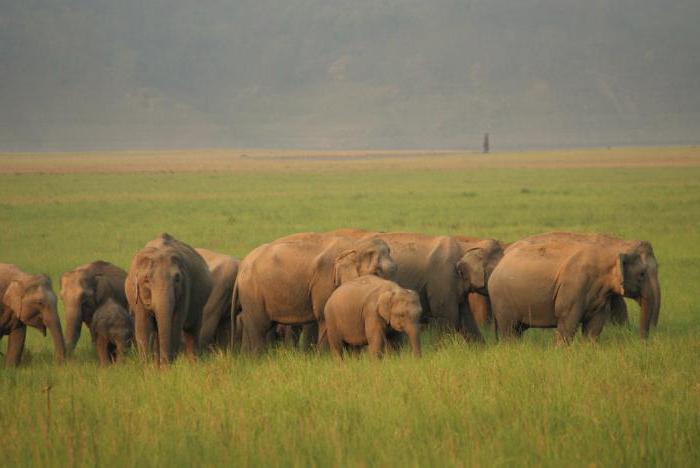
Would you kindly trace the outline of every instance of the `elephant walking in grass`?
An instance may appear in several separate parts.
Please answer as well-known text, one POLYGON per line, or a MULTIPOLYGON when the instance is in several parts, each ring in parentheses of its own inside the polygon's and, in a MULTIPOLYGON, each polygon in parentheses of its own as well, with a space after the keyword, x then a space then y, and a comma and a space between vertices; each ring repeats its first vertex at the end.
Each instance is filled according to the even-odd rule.
POLYGON ((556 343, 570 343, 581 323, 584 335, 593 340, 597 339, 611 313, 612 299, 624 296, 638 300, 641 304, 640 335, 644 338, 648 337, 649 326, 658 316, 660 301, 656 263, 650 243, 642 241, 620 241, 604 236, 570 233, 549 233, 520 240, 508 247, 503 258, 492 274, 489 287, 497 333, 501 337, 519 337, 526 328, 556 328, 556 343))
POLYGON ((311 323, 319 319, 327 301, 333 290, 344 282, 360 276, 371 274, 391 279, 396 273, 396 265, 390 255, 386 243, 378 239, 359 240, 327 234, 304 233, 292 235, 258 247, 248 254, 241 262, 238 277, 234 288, 232 308, 238 328, 240 322, 242 345, 244 351, 258 353, 265 347, 267 334, 276 324, 291 325, 311 323))
POLYGON ((370 356, 374 358, 380 357, 387 347, 387 334, 391 331, 404 334, 408 337, 414 356, 419 358, 421 353, 419 333, 422 310, 418 294, 414 291, 402 288, 395 283, 372 275, 366 275, 344 283, 332 293, 326 304, 320 325, 321 341, 327 340, 331 351, 335 357, 341 358, 344 346, 352 346, 356 347, 368 345, 370 356))
POLYGON ((16 366, 20 363, 25 343, 27 325, 36 328, 46 335, 46 329, 50 332, 54 345, 54 355, 58 362, 64 362, 66 349, 60 321, 57 311, 57 299, 48 276, 27 274, 14 265, 10 264, 0 264, 0 336, 9 335, 7 352, 5 356, 5 362, 7 366, 16 366))
POLYGON ((195 248, 196 252, 200 254, 207 264, 211 275, 212 283, 212 290, 202 313, 202 322, 200 334, 200 346, 204 349, 225 349, 231 347, 233 338, 231 334, 231 302, 233 287, 238 273, 239 261, 234 257, 202 248, 195 248))
POLYGON ((377 232, 349 229, 343 229, 334 233, 362 239, 381 239, 389 245, 391 253, 398 266, 396 281, 400 286, 416 291, 420 296, 423 309, 424 321, 435 323, 439 327, 460 332, 467 341, 480 342, 484 341, 469 305, 468 295, 472 293, 482 295, 488 294, 487 284, 491 274, 503 255, 501 244, 493 239, 459 239, 449 236, 431 236, 414 233, 398 232, 377 232))
POLYGON ((183 339, 187 355, 193 359, 199 352, 199 337, 202 320, 202 311, 209 298, 212 288, 211 276, 205 260, 190 246, 167 234, 162 234, 150 242, 136 254, 131 263, 125 285, 129 308, 135 319, 135 332, 137 347, 144 358, 151 354, 151 346, 154 341, 158 344, 154 348, 157 361, 161 364, 168 364, 176 357, 183 339))
MULTIPOLYGON (((64 314, 66 325, 66 337, 68 352, 73 352, 80 337, 83 323, 91 330, 93 315, 98 308, 110 299, 124 308, 128 307, 124 286, 127 273, 122 269, 108 262, 102 261, 96 261, 78 267, 61 275, 61 281, 60 295, 64 305, 64 314)), ((94 343, 96 337, 92 336, 92 340, 94 343)))
POLYGON ((90 325, 90 330, 94 341, 101 367, 113 362, 117 362, 121 360, 130 347, 133 340, 134 330, 134 326, 132 317, 122 304, 118 303, 113 298, 109 298, 101 304, 94 313, 90 325))

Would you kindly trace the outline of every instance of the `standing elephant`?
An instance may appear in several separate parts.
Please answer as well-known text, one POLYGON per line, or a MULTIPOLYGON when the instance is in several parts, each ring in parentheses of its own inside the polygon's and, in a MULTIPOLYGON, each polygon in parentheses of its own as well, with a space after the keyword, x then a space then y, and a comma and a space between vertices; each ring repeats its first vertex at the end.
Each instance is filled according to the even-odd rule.
MULTIPOLYGON (((554 232, 541 235, 547 239, 571 240, 613 247, 622 250, 632 250, 638 253, 647 270, 641 294, 634 299, 640 306, 640 332, 643 338, 648 336, 650 325, 656 326, 660 315, 661 291, 658 276, 658 264, 652 246, 649 242, 641 242, 637 240, 624 240, 609 235, 565 232, 554 232)), ((629 323, 627 307, 622 295, 611 295, 610 300, 610 322, 621 326, 629 323)))
POLYGON ((385 232, 375 233, 368 231, 346 229, 335 232, 365 239, 377 238, 386 242, 398 266, 396 281, 400 286, 418 292, 423 308, 424 320, 435 323, 440 327, 458 331, 469 341, 483 342, 484 340, 469 307, 468 293, 488 294, 487 284, 491 273, 502 257, 503 253, 501 246, 497 241, 490 239, 459 240, 455 237, 443 236, 431 236, 413 233, 395 232, 385 232))
POLYGON ((24 347, 26 335, 26 326, 31 326, 38 329, 45 335, 48 328, 53 340, 55 357, 58 362, 63 362, 65 357, 65 344, 60 321, 57 311, 57 299, 52 287, 50 278, 45 275, 31 275, 24 272, 14 265, 10 264, 0 264, 0 296, 2 300, 0 306, 0 338, 5 335, 10 335, 5 360, 7 366, 17 366, 20 362, 24 347))
POLYGON ((200 254, 207 264, 211 275, 212 283, 212 290, 207 302, 204 307, 202 314, 202 323, 200 333, 200 346, 205 349, 214 348, 224 349, 231 346, 231 300, 233 287, 238 271, 239 261, 234 257, 202 248, 195 248, 196 252, 200 254))
POLYGON ((134 329, 133 320, 131 316, 122 304, 118 303, 113 298, 107 298, 95 311, 91 320, 90 329, 92 337, 96 347, 99 361, 101 366, 105 366, 111 362, 116 362, 121 360, 130 347, 133 340, 134 329))
POLYGON ((420 320, 422 313, 419 295, 414 291, 402 288, 394 282, 371 275, 367 275, 345 282, 332 293, 325 306, 321 327, 321 341, 326 337, 332 353, 338 358, 342 358, 342 352, 345 345, 356 346, 368 345, 370 356, 378 358, 388 345, 387 333, 391 331, 405 333, 408 337, 415 357, 420 357, 420 320))
POLYGON ((649 264, 653 255, 649 243, 638 241, 626 243, 605 242, 603 236, 568 233, 551 233, 523 239, 509 246, 502 260, 493 272, 489 287, 497 333, 501 337, 518 337, 528 328, 556 328, 556 342, 570 343, 580 323, 585 335, 593 340, 597 339, 610 313, 612 297, 623 296, 641 300, 642 305, 641 336, 647 338, 651 318, 658 314, 658 296, 650 286, 649 275, 656 275, 655 260, 653 271, 649 264))
POLYGON ((172 361, 178 352, 183 338, 187 353, 192 359, 198 353, 202 311, 210 295, 212 288, 212 281, 206 262, 193 248, 165 233, 148 243, 136 254, 131 263, 125 284, 126 293, 130 310, 135 319, 135 332, 137 347, 144 358, 150 354, 152 339, 158 343, 155 349, 156 358, 162 365, 172 361))
POLYGON ((90 329, 94 311, 110 298, 124 308, 128 307, 124 288, 124 284, 127 274, 124 270, 108 262, 102 261, 96 261, 78 267, 63 274, 61 280, 60 296, 64 304, 64 313, 66 324, 66 332, 67 346, 69 353, 74 351, 80 336, 83 323, 90 329))
POLYGON ((257 247, 242 260, 237 280, 234 288, 232 309, 237 317, 236 326, 240 323, 242 344, 245 351, 260 352, 265 346, 267 332, 277 324, 292 325, 310 323, 319 319, 328 298, 334 289, 344 282, 359 276, 372 274, 391 279, 396 273, 396 265, 390 255, 387 244, 379 239, 358 240, 326 234, 304 233, 290 236, 257 247))

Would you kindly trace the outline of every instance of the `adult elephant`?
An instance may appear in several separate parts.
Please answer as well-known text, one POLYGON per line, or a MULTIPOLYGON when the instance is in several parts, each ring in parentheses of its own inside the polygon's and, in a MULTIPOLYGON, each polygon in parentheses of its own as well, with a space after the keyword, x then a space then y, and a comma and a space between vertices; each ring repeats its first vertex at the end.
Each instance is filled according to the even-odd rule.
POLYGON ((144 358, 151 354, 151 345, 152 339, 158 343, 155 349, 156 359, 162 364, 167 364, 172 361, 178 352, 183 338, 187 353, 192 359, 198 353, 202 311, 210 295, 212 288, 212 280, 205 260, 193 248, 165 233, 148 243, 136 254, 131 263, 125 284, 129 307, 135 319, 135 332, 137 347, 144 358))
MULTIPOLYGON (((640 318, 640 333, 643 338, 647 337, 650 327, 658 324, 661 302, 661 290, 658 275, 658 264, 651 243, 637 240, 626 240, 603 234, 598 234, 563 232, 552 232, 537 236, 533 236, 533 240, 540 238, 551 240, 584 242, 618 249, 622 251, 633 251, 637 253, 646 269, 645 281, 642 288, 642 293, 633 299, 639 304, 641 313, 640 318)), ((622 295, 612 294, 609 300, 610 316, 610 322, 617 325, 627 325, 629 321, 627 307, 622 295)))
POLYGON ((258 247, 252 251, 242 260, 234 289, 232 309, 236 318, 236 328, 240 325, 243 351, 258 353, 266 346, 266 335, 276 324, 293 325, 312 323, 319 319, 329 296, 335 288, 347 280, 360 276, 372 274, 392 280, 396 272, 396 265, 389 253, 389 249, 385 242, 377 239, 359 240, 334 235, 313 233, 302 233, 286 237, 258 247))
POLYGON ((59 362, 63 362, 65 357, 65 344, 60 321, 57 311, 57 299, 48 276, 27 274, 14 265, 10 264, 0 264, 0 296, 2 300, 0 306, 0 338, 5 335, 10 335, 5 360, 7 366, 14 366, 19 365, 24 348, 26 335, 26 327, 30 326, 39 329, 45 336, 47 328, 53 338, 55 359, 59 362))
POLYGON ((66 334, 67 348, 69 353, 74 350, 80 337, 82 327, 84 323, 90 331, 94 312, 109 299, 113 299, 121 307, 128 308, 124 285, 127 274, 124 270, 108 262, 99 260, 94 262, 79 266, 70 271, 63 273, 60 280, 60 295, 64 305, 64 315, 66 323, 66 334))
POLYGON ((205 261, 211 274, 212 290, 202 312, 202 323, 199 338, 201 348, 208 349, 225 349, 231 346, 231 297, 239 266, 239 261, 234 257, 202 248, 194 249, 205 261))
POLYGON ((481 295, 488 295, 487 285, 491 273, 502 257, 503 251, 499 242, 492 239, 463 238, 461 241, 451 236, 432 236, 414 233, 400 232, 378 232, 350 229, 343 229, 335 232, 355 237, 366 239, 376 238, 383 240, 389 245, 392 255, 398 266, 396 281, 400 286, 417 291, 421 299, 425 321, 436 323, 440 327, 460 332, 467 341, 484 342, 483 338, 469 306, 468 294, 473 293, 481 295))
POLYGON ((508 247, 502 260, 494 271, 489 286, 497 332, 502 337, 520 336, 527 328, 557 328, 556 339, 558 343, 571 341, 579 325, 583 325, 583 333, 592 340, 597 339, 610 314, 611 298, 623 296, 639 300, 642 305, 640 335, 646 339, 653 317, 657 317, 660 300, 655 260, 650 243, 642 241, 613 242, 611 237, 573 233, 549 233, 523 239, 508 247))

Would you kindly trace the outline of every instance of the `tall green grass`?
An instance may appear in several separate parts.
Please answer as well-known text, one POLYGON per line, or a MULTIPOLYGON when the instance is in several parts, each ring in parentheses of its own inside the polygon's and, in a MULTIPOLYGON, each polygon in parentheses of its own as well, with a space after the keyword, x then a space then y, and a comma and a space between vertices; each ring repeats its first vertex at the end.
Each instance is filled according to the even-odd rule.
MULTIPOLYGON (((521 343, 495 343, 492 330, 485 330, 487 346, 466 346, 458 337, 426 332, 423 359, 414 361, 407 352, 374 363, 363 357, 336 363, 329 357, 278 348, 257 359, 221 354, 208 355, 195 364, 182 359, 166 371, 143 365, 133 356, 123 365, 101 370, 85 332, 74 359, 62 367, 53 366, 50 340, 30 329, 22 368, 0 370, 0 461, 7 466, 125 465, 136 466, 245 464, 250 465, 398 465, 697 466, 700 461, 700 286, 700 168, 546 169, 415 170, 398 162, 393 170, 346 170, 341 163, 318 171, 144 174, 1 175, 0 185, 0 261, 16 263, 27 271, 50 273, 56 285, 60 272, 101 257, 126 267, 133 253, 162 230, 192 244, 242 256, 256 245, 292 232, 347 227, 492 236, 508 241, 547 230, 597 231, 652 241, 659 262, 663 299, 660 323, 649 341, 640 342, 636 331, 607 326, 596 346, 582 341, 555 350, 550 330, 530 330, 521 343)), ((635 321, 637 306, 630 303, 635 321)))

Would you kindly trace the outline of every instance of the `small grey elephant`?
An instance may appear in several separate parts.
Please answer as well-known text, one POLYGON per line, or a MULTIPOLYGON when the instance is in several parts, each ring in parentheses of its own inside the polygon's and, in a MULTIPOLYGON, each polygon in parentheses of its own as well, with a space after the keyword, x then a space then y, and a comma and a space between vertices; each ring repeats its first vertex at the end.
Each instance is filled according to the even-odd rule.
POLYGON ((393 281, 383 279, 373 275, 367 275, 344 283, 334 291, 326 304, 320 326, 320 342, 327 340, 332 353, 336 357, 342 359, 343 349, 346 345, 356 347, 368 345, 370 357, 379 358, 388 346, 388 336, 394 332, 407 334, 415 358, 421 356, 419 333, 422 310, 418 293, 401 287, 393 281))
POLYGON ((122 359, 124 355, 129 349, 133 340, 134 330, 134 325, 132 317, 126 309, 112 298, 109 298, 100 306, 96 309, 91 322, 90 329, 96 348, 100 365, 105 366, 113 362, 117 362, 122 359))

